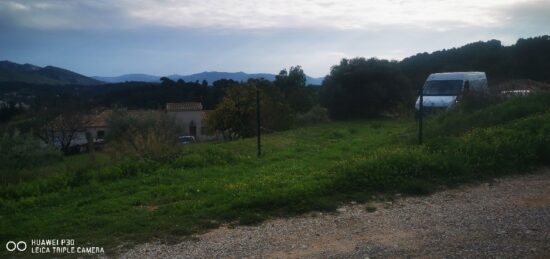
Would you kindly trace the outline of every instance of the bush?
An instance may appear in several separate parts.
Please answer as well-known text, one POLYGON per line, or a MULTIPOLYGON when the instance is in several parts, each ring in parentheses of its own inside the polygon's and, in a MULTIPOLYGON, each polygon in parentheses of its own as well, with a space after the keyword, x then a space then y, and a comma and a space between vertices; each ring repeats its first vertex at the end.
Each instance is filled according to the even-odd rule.
POLYGON ((117 155, 136 156, 142 159, 162 159, 172 156, 177 150, 178 146, 177 137, 180 130, 173 118, 164 113, 151 111, 152 112, 143 112, 136 114, 131 114, 123 109, 117 109, 107 118, 107 123, 110 130, 107 135, 110 150, 117 155))
POLYGON ((256 135, 256 96, 258 89, 260 92, 260 96, 261 128, 262 132, 270 132, 286 130, 292 126, 295 118, 295 113, 277 88, 273 87, 269 81, 263 80, 249 80, 246 84, 236 87, 229 88, 226 92, 224 97, 214 110, 209 113, 206 119, 205 124, 209 130, 220 132, 224 140, 251 137, 256 135))
POLYGON ((469 92, 464 92, 462 96, 460 96, 458 104, 456 108, 465 113, 469 113, 485 108, 489 107, 501 101, 500 97, 496 95, 486 92, 479 92, 471 91, 469 92))
MULTIPOLYGON (((508 174, 515 171, 523 171, 535 166, 547 165, 550 161, 550 111, 543 112, 542 103, 533 104, 533 100, 542 100, 541 97, 531 97, 531 100, 527 99, 505 103, 478 111, 476 114, 486 114, 491 111, 495 114, 499 114, 503 111, 522 110, 521 114, 528 114, 520 118, 511 115, 511 120, 491 118, 499 124, 489 127, 472 129, 459 136, 439 136, 428 139, 424 146, 397 146, 379 150, 369 157, 363 157, 344 162, 332 170, 335 171, 334 189, 343 192, 355 191, 370 192, 400 192, 412 194, 426 194, 433 190, 437 185, 446 184, 456 185, 462 182, 482 179, 495 176, 508 174), (525 104, 524 108, 516 102, 525 104), (526 107, 540 107, 538 109, 526 107)), ((469 116, 460 114, 462 120, 478 126, 479 120, 468 121, 469 116)), ((447 118, 451 120, 455 119, 450 113, 447 118)))
POLYGON ((19 134, 17 132, 11 135, 5 133, 0 139, 0 173, 2 177, 2 181, 10 181, 19 177, 15 173, 24 168, 30 168, 62 159, 62 154, 54 148, 43 143, 38 139, 26 134, 19 134))
POLYGON ((302 114, 298 114, 296 118, 296 124, 302 126, 304 126, 311 125, 330 121, 329 120, 328 113, 328 109, 318 106, 314 106, 312 109, 307 112, 302 114))
POLYGON ((360 118, 370 118, 382 115, 383 113, 395 111, 400 105, 405 104, 409 106, 413 104, 413 92, 409 80, 399 69, 398 63, 392 61, 373 59, 355 58, 353 59, 342 59, 340 64, 332 67, 329 75, 325 77, 320 93, 320 100, 322 105, 328 108, 331 118, 337 119, 360 118))
POLYGON ((493 105, 482 109, 474 110, 486 104, 479 104, 481 96, 477 99, 470 99, 461 104, 455 109, 432 119, 426 120, 425 130, 427 138, 441 136, 460 135, 473 129, 500 125, 503 124, 537 114, 541 114, 550 111, 550 93, 539 93, 528 96, 512 98, 504 101, 499 102, 495 99, 487 102, 494 104, 493 105))

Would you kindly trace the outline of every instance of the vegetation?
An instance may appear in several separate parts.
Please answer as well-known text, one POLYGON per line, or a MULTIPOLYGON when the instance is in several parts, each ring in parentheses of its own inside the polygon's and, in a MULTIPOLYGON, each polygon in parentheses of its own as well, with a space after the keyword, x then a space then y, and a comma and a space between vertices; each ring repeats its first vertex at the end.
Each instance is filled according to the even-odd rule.
POLYGON ((307 112, 298 114, 296 120, 296 124, 300 126, 312 125, 322 123, 328 122, 329 121, 328 110, 318 105, 313 107, 307 112))
POLYGON ((315 93, 311 88, 307 88, 305 84, 306 76, 298 65, 297 67, 291 67, 289 74, 286 70, 282 70, 273 83, 266 80, 260 80, 252 79, 245 83, 231 86, 225 88, 225 95, 214 111, 208 114, 206 122, 207 127, 214 131, 220 132, 224 139, 234 139, 244 137, 250 137, 256 135, 256 129, 257 99, 256 92, 258 91, 260 100, 261 122, 261 130, 267 132, 279 131, 288 129, 295 124, 295 115, 300 112, 306 112, 310 111, 316 100, 315 93))
POLYGON ((519 39, 513 46, 503 46, 500 41, 495 40, 472 43, 461 47, 438 51, 431 53, 421 53, 406 58, 399 62, 383 60, 358 58, 350 59, 343 59, 340 64, 332 67, 331 72, 324 80, 321 92, 321 103, 328 109, 332 118, 364 118, 375 117, 387 112, 401 110, 400 106, 410 107, 414 100, 416 90, 420 89, 429 74, 440 72, 467 71, 486 71, 491 86, 515 79, 529 79, 550 83, 550 63, 546 61, 550 59, 550 36, 541 36, 527 39, 519 39))
POLYGON ((107 137, 109 142, 108 151, 114 156, 118 156, 145 159, 163 159, 177 151, 177 137, 181 131, 181 126, 176 124, 175 120, 164 113, 156 111, 144 112, 137 114, 131 114, 125 109, 114 109, 106 120, 109 131, 107 137))
MULTIPOLYGON (((458 70, 486 70, 491 81, 526 77, 544 81, 550 80, 546 63, 549 43, 548 36, 518 41, 515 46, 503 47, 496 41, 474 43, 460 48, 416 55, 400 62, 363 58, 345 59, 331 69, 320 91, 305 86, 305 75, 299 66, 281 71, 274 81, 254 80, 243 82, 220 80, 213 83, 174 81, 163 77, 160 84, 131 82, 90 87, 74 85, 40 85, 21 83, 0 83, 0 95, 11 98, 7 103, 31 103, 30 109, 24 112, 9 110, 1 114, 8 122, 2 125, 0 168, 0 241, 57 236, 105 246, 114 246, 127 241, 139 241, 155 238, 177 238, 225 223, 254 223, 269 217, 292 215, 311 210, 332 210, 341 203, 350 200, 366 201, 376 194, 391 195, 397 192, 413 195, 427 194, 439 188, 517 172, 548 164, 550 160, 550 93, 541 93, 509 99, 501 99, 488 96, 466 96, 453 111, 427 119, 425 126, 425 145, 416 145, 414 140, 416 124, 411 118, 383 119, 383 115, 413 106, 414 89, 419 87, 429 73, 458 70), (62 157, 60 153, 36 140, 39 135, 46 144, 56 142, 43 134, 53 127, 75 133, 87 113, 97 107, 126 107, 130 109, 160 109, 167 102, 202 101, 205 108, 214 110, 208 116, 207 126, 236 141, 224 143, 205 143, 181 146, 174 145, 178 130, 165 115, 156 113, 143 117, 133 117, 126 109, 116 109, 109 119, 108 147, 104 152, 62 157), (276 132, 263 138, 263 157, 255 158, 255 140, 245 138, 255 135, 256 91, 261 92, 262 132, 276 132), (371 119, 328 122, 328 115, 336 119, 371 119), (308 126, 285 131, 295 125, 308 126)), ((71 146, 62 140, 61 146, 71 146)))
MULTIPOLYGON (((354 59, 344 60, 333 68, 330 75, 324 80, 322 97, 323 105, 335 119, 344 116, 357 117, 371 117, 380 110, 396 108, 395 102, 403 102, 401 106, 413 103, 416 91, 421 87, 430 73, 456 71, 485 71, 489 80, 489 85, 493 86, 509 80, 528 79, 544 82, 550 82, 550 35, 520 39, 514 45, 504 46, 497 40, 471 43, 461 47, 441 50, 430 53, 420 53, 406 58, 399 62, 394 61, 354 59), (404 95, 394 96, 392 91, 396 91, 404 95), (349 103, 357 99, 365 103, 349 103), (362 105, 366 105, 366 111, 362 111, 362 105), (385 107, 373 106, 380 103, 385 107), (355 93, 360 95, 349 97, 355 93), (354 105, 359 108, 349 107, 354 105)), ((154 83, 134 82, 88 86, 75 84, 53 85, 49 82, 41 84, 38 80, 35 84, 19 82, 0 82, 0 100, 7 102, 18 103, 22 102, 31 105, 32 109, 39 109, 77 98, 90 107, 126 107, 130 109, 161 109, 167 102, 202 101, 205 109, 214 109, 222 99, 226 89, 241 83, 230 80, 218 80, 209 87, 199 82, 172 81, 166 77, 161 84, 154 83)), ((303 71, 297 66, 282 71, 276 76, 274 84, 280 89, 293 110, 299 113, 304 113, 317 103, 316 88, 303 87, 303 71), (285 89, 294 89, 289 93, 285 89)))
POLYGON ((11 134, 6 133, 0 137, 0 166, 0 183, 3 185, 20 181, 24 178, 32 177, 32 172, 25 171, 28 169, 54 162, 61 161, 61 153, 52 147, 42 144, 39 139, 36 138, 29 134, 21 134, 17 132, 11 134))
POLYGON ((344 59, 337 65, 332 67, 330 74, 324 80, 321 95, 321 103, 328 108, 331 117, 338 119, 361 118, 366 118, 378 116, 384 112, 395 110, 401 104, 410 104, 413 96, 410 84, 407 79, 399 70, 397 62, 390 62, 386 60, 355 58, 350 60, 344 59))
POLYGON ((418 89, 423 83, 430 73, 454 71, 482 71, 486 72, 491 86, 501 82, 516 79, 528 79, 546 82, 550 82, 550 63, 546 61, 550 59, 550 36, 547 35, 543 36, 517 40, 516 44, 509 46, 503 46, 499 40, 492 40, 485 42, 479 42, 471 43, 461 47, 441 50, 430 53, 420 53, 404 59, 400 63, 400 67, 403 72, 410 80, 413 86, 418 89))
POLYGON ((93 85, 100 84, 100 82, 91 78, 81 75, 71 71, 51 66, 40 67, 29 64, 23 64, 23 65, 7 61, 0 61, 0 82, 12 82, 16 81, 33 83, 54 84, 70 84, 93 85))
POLYGON ((19 114, 24 112, 24 108, 19 106, 16 104, 12 102, 13 103, 4 103, 0 102, 0 123, 6 122, 13 118, 15 116, 19 114))
POLYGON ((114 246, 125 241, 141 241, 153 238, 177 238, 225 223, 254 223, 271 216, 291 215, 311 210, 334 210, 341 202, 349 200, 366 201, 374 194, 391 194, 397 192, 415 195, 430 193, 441 186, 446 186, 523 171, 536 166, 547 165, 550 160, 550 94, 546 93, 507 100, 472 113, 455 112, 429 119, 427 126, 426 144, 421 146, 402 140, 414 135, 414 122, 406 120, 384 120, 333 122, 268 135, 263 141, 265 154, 259 159, 254 156, 255 143, 251 138, 225 143, 209 143, 183 146, 178 154, 167 160, 152 160, 148 158, 119 159, 93 167, 83 161, 85 155, 66 158, 65 164, 74 159, 81 161, 74 167, 35 167, 33 171, 42 172, 45 176, 2 185, 0 189, 0 241, 40 236, 61 236, 98 245, 114 246), (456 122, 460 128, 447 135, 448 130, 456 122), (434 127, 437 120, 449 124, 440 128, 434 127))
POLYGON ((309 111, 317 102, 317 97, 314 89, 306 86, 306 75, 300 66, 290 67, 288 73, 286 69, 280 71, 280 72, 275 78, 274 84, 279 90, 294 112, 299 113, 304 113, 309 111))

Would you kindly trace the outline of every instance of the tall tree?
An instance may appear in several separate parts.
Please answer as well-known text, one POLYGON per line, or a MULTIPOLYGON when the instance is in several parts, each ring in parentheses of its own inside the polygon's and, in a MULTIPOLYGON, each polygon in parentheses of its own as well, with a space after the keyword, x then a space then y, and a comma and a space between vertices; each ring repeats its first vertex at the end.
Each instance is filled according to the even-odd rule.
POLYGON ((306 76, 304 72, 300 66, 293 66, 288 70, 288 73, 286 69, 281 70, 275 78, 274 85, 279 89, 290 106, 295 112, 302 113, 306 112, 312 108, 315 102, 315 94, 313 89, 306 87, 306 76))
POLYGON ((330 75, 326 77, 323 83, 321 91, 321 101, 324 106, 328 108, 331 117, 343 119, 348 118, 364 118, 377 116, 384 112, 394 109, 401 103, 410 104, 413 96, 409 82, 405 76, 400 72, 396 62, 391 62, 386 60, 355 58, 350 60, 344 59, 337 65, 332 67, 330 75))
POLYGON ((206 120, 206 125, 211 130, 220 132, 225 139, 232 139, 244 137, 250 137, 255 135, 256 107, 256 90, 260 91, 261 100, 260 104, 262 125, 262 131, 274 131, 288 129, 292 124, 294 118, 291 108, 284 101, 278 89, 272 86, 271 82, 264 80, 250 80, 241 86, 228 88, 224 97, 216 109, 209 113, 206 120))
POLYGON ((53 120, 44 125, 39 131, 38 136, 46 143, 56 147, 66 154, 70 153, 71 145, 76 138, 79 132, 84 132, 91 120, 91 117, 80 111, 75 111, 67 110, 59 115, 53 120))

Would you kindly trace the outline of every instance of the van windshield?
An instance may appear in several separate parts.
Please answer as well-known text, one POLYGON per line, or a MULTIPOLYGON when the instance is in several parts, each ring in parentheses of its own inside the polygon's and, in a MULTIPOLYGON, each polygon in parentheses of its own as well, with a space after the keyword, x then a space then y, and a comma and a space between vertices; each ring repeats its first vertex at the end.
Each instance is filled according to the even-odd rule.
POLYGON ((463 80, 435 80, 433 81, 426 81, 425 86, 424 84, 423 94, 427 96, 456 96, 461 92, 463 80))

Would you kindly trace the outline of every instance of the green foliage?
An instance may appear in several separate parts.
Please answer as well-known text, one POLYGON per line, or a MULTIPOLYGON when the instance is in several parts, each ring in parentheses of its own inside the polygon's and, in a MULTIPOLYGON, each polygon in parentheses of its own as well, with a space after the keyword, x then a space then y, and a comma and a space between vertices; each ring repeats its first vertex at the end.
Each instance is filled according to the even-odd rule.
POLYGON ((215 110, 209 113, 206 122, 206 126, 213 131, 220 131, 225 139, 231 139, 239 137, 249 137, 254 135, 255 128, 254 125, 256 109, 256 88, 252 85, 245 85, 247 86, 235 87, 228 89, 225 96, 215 110))
POLYGON ((462 103, 455 109, 427 121, 425 126, 427 139, 439 136, 460 135, 474 128, 485 127, 500 125, 508 122, 523 118, 527 116, 544 113, 550 111, 550 93, 543 93, 545 92, 527 96, 512 98, 495 104, 495 100, 487 102, 494 105, 481 109, 475 109, 471 107, 486 106, 477 104, 471 106, 466 108, 462 108, 462 103))
MULTIPOLYGON (((529 79, 543 81, 550 81, 550 67, 546 61, 550 59, 550 35, 526 39, 519 39, 515 45, 505 47, 497 40, 472 43, 461 47, 438 51, 431 53, 421 53, 404 59, 400 62, 394 62, 383 60, 357 58, 349 60, 344 58, 339 64, 332 67, 330 75, 325 78, 320 96, 321 103, 329 109, 331 117, 336 119, 372 117, 387 112, 407 114, 405 108, 412 110, 414 98, 413 89, 419 89, 430 73, 460 71, 485 71, 491 83, 517 79, 529 79)), ((484 102, 477 101, 461 107, 467 110, 474 110, 483 107, 484 102)))
POLYGON ((270 132, 284 130, 290 128, 294 121, 294 113, 290 107, 284 100, 278 89, 272 86, 270 82, 263 80, 250 80, 244 85, 227 89, 226 94, 221 103, 217 106, 215 110, 208 114, 206 121, 206 126, 214 131, 219 131, 223 135, 224 139, 234 139, 244 137, 250 137, 256 135, 256 90, 260 91, 260 104, 262 131, 270 132))
POLYGON ((408 104, 412 103, 413 96, 411 88, 407 78, 400 72, 397 62, 391 62, 386 60, 355 58, 350 60, 346 59, 342 60, 339 65, 333 66, 330 73, 323 82, 320 96, 322 105, 327 107, 332 118, 342 119, 351 118, 368 118, 381 115, 382 113, 397 109, 399 105, 404 103, 408 104))
POLYGON ((315 94, 314 89, 306 86, 306 76, 304 72, 300 66, 290 67, 288 73, 286 69, 281 70, 279 74, 275 78, 274 84, 280 91, 294 112, 301 113, 309 111, 313 106, 316 102, 316 98, 315 94))
POLYGON ((446 135, 444 130, 451 129, 450 124, 436 130, 428 137, 425 146, 400 146, 381 149, 371 155, 343 162, 331 170, 339 172, 334 183, 337 190, 400 192, 412 194, 427 194, 440 184, 456 184, 461 182, 508 174, 515 171, 523 171, 536 166, 547 165, 550 157, 550 109, 548 109, 548 94, 540 94, 507 101, 478 111, 470 115, 460 112, 445 114, 446 122, 457 120, 464 124, 459 127, 460 131, 452 131, 459 136, 446 135), (483 113, 486 121, 479 118, 483 113), (511 114, 506 118, 505 114, 511 114))
POLYGON ((153 111, 137 113, 130 113, 124 109, 114 109, 107 119, 107 123, 109 130, 107 137, 109 141, 109 147, 114 155, 133 156, 137 156, 143 159, 164 159, 170 156, 177 151, 178 144, 177 139, 178 133, 181 131, 174 119, 169 116, 165 113, 153 111))
MULTIPOLYGON (((159 161, 130 157, 95 168, 81 165, 54 175, 14 184, 0 186, 0 210, 4 212, 0 220, 0 241, 26 238, 39 234, 53 236, 69 233, 77 240, 113 247, 124 241, 140 242, 154 238, 172 238, 193 233, 225 223, 254 224, 272 216, 291 215, 312 210, 333 210, 344 201, 367 201, 374 194, 402 193, 412 195, 424 195, 443 187, 519 172, 538 166, 547 166, 550 160, 550 110, 543 108, 546 96, 540 95, 509 100, 480 110, 460 120, 470 124, 465 131, 426 138, 426 144, 422 146, 396 142, 396 137, 408 132, 414 121, 389 120, 332 122, 271 134, 263 139, 264 155, 259 159, 255 157, 255 140, 247 139, 218 144, 202 143, 182 147, 182 151, 169 160, 159 161), (482 122, 479 114, 494 115, 491 123, 482 122), (504 112, 511 112, 512 116, 506 117, 504 112)), ((63 163, 83 164, 80 156, 67 157, 63 163)), ((457 112, 447 116, 467 116, 457 112)), ((36 171, 48 170, 39 166, 36 171)))
POLYGON ((2 179, 2 183, 11 182, 19 180, 19 176, 16 172, 25 168, 30 168, 62 160, 62 154, 52 147, 44 144, 38 139, 35 138, 28 134, 21 134, 17 133, 11 134, 7 134, 7 133, 0 137, 0 178, 2 179))
POLYGON ((32 181, 27 181, 14 185, 4 183, 0 191, 0 196, 12 198, 20 198, 36 196, 65 191, 77 187, 91 185, 98 183, 103 183, 140 176, 149 175, 161 167, 158 163, 152 160, 147 160, 131 158, 127 158, 112 164, 106 167, 98 168, 89 165, 74 167, 56 174, 48 175, 47 177, 37 178, 32 181))
POLYGON ((233 162, 238 162, 240 158, 236 156, 234 152, 214 146, 215 147, 210 147, 200 150, 196 150, 192 153, 183 154, 171 161, 171 165, 176 168, 193 168, 210 166, 219 165, 228 165, 233 162))
POLYGON ((404 59, 400 62, 400 68, 410 80, 415 88, 419 89, 423 84, 429 74, 438 72, 461 71, 482 71, 486 72, 490 82, 500 82, 513 79, 530 79, 540 81, 550 81, 550 63, 546 62, 550 59, 550 36, 547 35, 525 39, 518 39, 515 45, 507 46, 503 46, 499 40, 492 40, 485 42, 481 41, 464 45, 462 47, 436 51, 432 53, 420 53, 404 59))
POLYGON ((328 113, 328 109, 318 106, 314 106, 312 109, 305 113, 299 114, 298 114, 296 118, 296 124, 299 125, 303 126, 310 125, 327 122, 329 121, 328 113))

